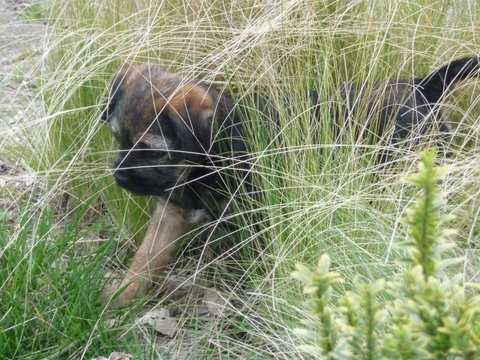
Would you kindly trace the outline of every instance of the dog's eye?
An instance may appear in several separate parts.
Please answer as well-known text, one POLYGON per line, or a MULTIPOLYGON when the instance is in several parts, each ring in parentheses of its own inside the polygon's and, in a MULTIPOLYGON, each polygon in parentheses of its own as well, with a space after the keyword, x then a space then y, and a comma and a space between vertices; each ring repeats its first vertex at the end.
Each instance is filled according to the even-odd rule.
POLYGON ((149 145, 143 142, 138 142, 136 146, 136 148, 142 152, 142 156, 150 158, 157 158, 161 157, 165 155, 165 151, 161 151, 156 149, 152 149, 149 145))
POLYGON ((146 143, 142 142, 138 142, 136 145, 136 148, 140 150, 144 150, 149 149, 149 147, 146 143))

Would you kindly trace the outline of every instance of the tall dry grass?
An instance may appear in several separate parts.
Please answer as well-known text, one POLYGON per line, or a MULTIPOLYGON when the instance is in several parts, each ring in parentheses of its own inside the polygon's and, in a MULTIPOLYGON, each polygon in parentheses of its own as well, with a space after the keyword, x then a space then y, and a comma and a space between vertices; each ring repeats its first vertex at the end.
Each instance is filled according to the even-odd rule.
MULTIPOLYGON (((458 57, 478 54, 478 8, 473 1, 456 2, 432 0, 372 2, 359 0, 291 1, 121 1, 51 0, 45 10, 50 28, 46 47, 34 67, 40 84, 37 96, 42 106, 26 112, 18 130, 23 144, 2 142, 2 147, 22 157, 47 185, 24 212, 54 207, 61 195, 67 193, 69 212, 88 204, 101 220, 123 230, 108 233, 118 240, 119 260, 126 261, 129 246, 142 238, 149 210, 148 200, 128 194, 113 184, 110 167, 116 145, 99 119, 108 84, 117 67, 127 62, 152 62, 166 69, 209 81, 235 99, 252 105, 244 121, 251 152, 256 195, 245 200, 234 220, 236 227, 214 233, 207 243, 186 239, 186 247, 173 273, 185 283, 200 278, 216 288, 235 306, 229 316, 208 320, 184 313, 179 316, 183 329, 168 347, 171 354, 184 353, 189 358, 244 357, 289 359, 302 357, 291 329, 297 320, 300 288, 288 277, 297 262, 314 263, 320 253, 330 253, 333 267, 348 279, 390 276, 399 253, 395 242, 405 234, 398 222, 412 196, 399 179, 414 169, 419 157, 414 149, 406 147, 399 151, 395 172, 380 173, 374 159, 379 147, 371 138, 361 141, 344 127, 340 142, 334 139, 328 103, 338 100, 338 86, 345 82, 374 82, 422 75, 458 57), (271 117, 254 104, 259 93, 278 110, 279 133, 271 117), (320 120, 313 116, 307 94, 313 89, 321 94, 320 120)), ((479 206, 479 120, 478 82, 461 83, 443 105, 454 125, 454 156, 439 161, 453 165, 444 182, 450 209, 455 213, 461 251, 466 257, 463 276, 476 281, 478 274, 477 254, 479 206)), ((91 335, 104 344, 112 342, 119 334, 94 325, 91 335)), ((13 247, 17 238, 35 219, 7 235, 7 247, 13 247)), ((84 357, 96 354, 89 340, 77 344, 84 357)), ((121 347, 142 355, 142 339, 121 347)), ((63 224, 62 216, 50 225, 52 233, 63 224)), ((133 325, 121 330, 130 335, 138 330, 133 325)), ((359 118, 357 131, 364 131, 365 119, 359 118)), ((22 301, 27 303, 30 294, 27 288, 22 301)), ((360 115, 367 104, 358 103, 360 115)), ((170 301, 160 297, 159 302, 167 305, 170 301)), ((76 333, 70 326, 62 331, 76 333)), ((19 327, 27 324, 18 318, 19 327)), ((45 236, 34 241, 46 241, 45 236)))

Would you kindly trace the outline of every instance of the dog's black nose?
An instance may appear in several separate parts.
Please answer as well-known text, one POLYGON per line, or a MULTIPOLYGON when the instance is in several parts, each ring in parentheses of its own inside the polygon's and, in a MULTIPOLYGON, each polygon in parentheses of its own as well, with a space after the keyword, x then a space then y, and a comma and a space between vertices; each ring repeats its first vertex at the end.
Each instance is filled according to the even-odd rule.
POLYGON ((118 169, 114 171, 113 175, 115 179, 118 183, 125 183, 129 181, 130 180, 129 171, 124 170, 120 169, 118 169))

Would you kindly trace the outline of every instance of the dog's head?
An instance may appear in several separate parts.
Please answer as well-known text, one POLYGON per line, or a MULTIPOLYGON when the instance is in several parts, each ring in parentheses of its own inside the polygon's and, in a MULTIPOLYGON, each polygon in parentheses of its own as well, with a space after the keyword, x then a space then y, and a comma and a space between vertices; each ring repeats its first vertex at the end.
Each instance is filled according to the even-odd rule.
POLYGON ((218 134, 227 127, 232 128, 233 118, 231 107, 225 97, 203 83, 178 75, 165 72, 154 65, 124 65, 114 77, 109 97, 101 118, 108 123, 119 145, 118 155, 114 163, 114 176, 118 184, 129 191, 141 195, 169 196, 169 191, 173 188, 181 188, 183 183, 191 182, 191 173, 218 151, 218 134))

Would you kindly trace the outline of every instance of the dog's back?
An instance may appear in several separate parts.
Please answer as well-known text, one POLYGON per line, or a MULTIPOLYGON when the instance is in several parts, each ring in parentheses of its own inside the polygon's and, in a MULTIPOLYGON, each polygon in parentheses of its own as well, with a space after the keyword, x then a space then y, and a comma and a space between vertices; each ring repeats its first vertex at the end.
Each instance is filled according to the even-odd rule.
MULTIPOLYGON (((332 118, 337 139, 341 129, 347 130, 351 136, 352 132, 359 141, 368 134, 378 141, 391 131, 387 144, 396 146, 403 140, 409 139, 414 141, 432 130, 436 133, 446 135, 450 132, 449 123, 442 113, 439 104, 442 98, 452 90, 457 82, 466 79, 480 76, 480 57, 471 57, 453 61, 425 77, 403 80, 381 82, 349 83, 341 85, 337 98, 330 102, 330 113, 332 118)), ((320 113, 318 109, 320 100, 317 93, 312 93, 311 98, 316 108, 317 116, 320 113)), ((385 161, 386 157, 380 160, 385 161)))
POLYGON ((392 145, 409 136, 423 135, 430 126, 434 126, 440 133, 450 133, 450 127, 447 120, 443 115, 439 106, 441 99, 451 91, 458 81, 474 77, 480 76, 480 59, 477 57, 456 60, 444 66, 423 78, 417 78, 413 80, 411 84, 406 84, 407 88, 405 99, 401 104, 395 118, 395 128, 392 139, 392 145))

